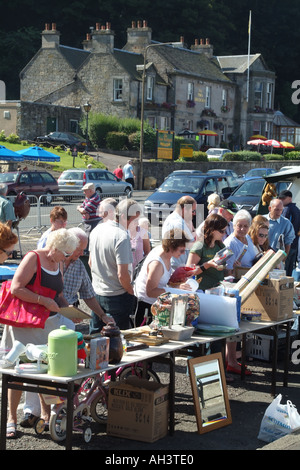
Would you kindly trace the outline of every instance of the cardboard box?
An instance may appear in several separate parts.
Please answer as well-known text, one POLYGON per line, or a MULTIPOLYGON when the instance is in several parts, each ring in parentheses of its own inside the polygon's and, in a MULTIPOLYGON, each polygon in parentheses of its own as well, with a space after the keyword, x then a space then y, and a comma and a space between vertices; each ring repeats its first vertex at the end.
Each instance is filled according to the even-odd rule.
POLYGON ((237 266, 235 267, 234 268, 234 277, 236 280, 240 280, 242 276, 246 274, 249 270, 251 268, 240 267, 242 266, 237 266))
POLYGON ((261 321, 279 321, 288 319, 293 317, 293 303, 294 281, 293 277, 285 277, 280 279, 265 279, 262 284, 258 286, 248 299, 241 305, 241 313, 253 313, 257 312, 262 314, 261 321))
POLYGON ((108 367, 109 359, 109 337, 99 337, 94 339, 91 339, 90 344, 90 348, 89 367, 94 370, 101 369, 108 367))
POLYGON ((123 381, 109 383, 109 389, 108 412, 107 433, 108 435, 152 443, 165 436, 168 430, 168 405, 169 399, 168 386, 142 379, 133 376, 123 381))

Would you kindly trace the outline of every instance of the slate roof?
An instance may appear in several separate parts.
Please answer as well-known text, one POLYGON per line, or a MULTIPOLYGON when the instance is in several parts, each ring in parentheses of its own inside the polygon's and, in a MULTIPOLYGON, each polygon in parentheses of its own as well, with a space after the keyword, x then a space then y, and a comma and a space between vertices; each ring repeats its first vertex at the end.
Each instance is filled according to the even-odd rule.
POLYGON ((222 71, 218 64, 213 59, 209 59, 205 54, 179 47, 175 47, 171 45, 161 45, 161 47, 156 47, 155 51, 171 66, 173 73, 179 73, 185 75, 189 75, 205 79, 224 82, 232 82, 222 71))
POLYGON ((81 49, 71 47, 62 45, 59 45, 59 50, 64 57, 72 67, 76 70, 80 68, 80 67, 83 63, 88 57, 91 53, 92 52, 81 49))
MULTIPOLYGON (((236 73, 241 74, 245 73, 248 68, 248 55, 235 55, 233 56, 217 56, 218 62, 223 73, 236 73)), ((262 59, 261 54, 257 53, 259 54, 254 54, 249 56, 249 63, 250 67, 258 58, 262 59)))
POLYGON ((300 125, 291 119, 286 116, 280 111, 276 111, 274 114, 273 124, 277 126, 297 127, 300 127, 300 125))

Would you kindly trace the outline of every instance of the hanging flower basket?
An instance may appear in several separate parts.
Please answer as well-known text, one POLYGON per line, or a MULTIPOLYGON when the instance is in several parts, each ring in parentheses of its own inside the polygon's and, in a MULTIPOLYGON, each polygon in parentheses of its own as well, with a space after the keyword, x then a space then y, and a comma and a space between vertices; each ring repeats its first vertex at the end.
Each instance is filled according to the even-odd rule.
POLYGON ((206 108, 202 111, 201 116, 217 117, 216 113, 211 109, 210 108, 206 108))
POLYGON ((230 111, 230 108, 228 106, 224 105, 222 106, 221 107, 221 112, 226 113, 230 111))
POLYGON ((187 100, 186 105, 186 107, 191 108, 195 107, 195 102, 192 100, 187 100))

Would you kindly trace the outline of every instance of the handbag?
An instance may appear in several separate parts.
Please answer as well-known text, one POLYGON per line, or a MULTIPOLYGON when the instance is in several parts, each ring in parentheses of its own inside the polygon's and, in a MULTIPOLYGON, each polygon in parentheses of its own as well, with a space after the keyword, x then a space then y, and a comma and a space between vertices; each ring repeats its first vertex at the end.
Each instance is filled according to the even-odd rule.
MULTIPOLYGON (((11 286, 12 281, 3 281, 0 292, 0 323, 3 324, 21 328, 44 328, 46 320, 49 318, 50 311, 40 304, 24 301, 11 294, 11 286)), ((37 258, 37 271, 35 279, 32 285, 27 284, 26 288, 37 294, 54 299, 57 292, 52 289, 47 287, 41 286, 41 267, 39 255, 36 252, 37 258)))

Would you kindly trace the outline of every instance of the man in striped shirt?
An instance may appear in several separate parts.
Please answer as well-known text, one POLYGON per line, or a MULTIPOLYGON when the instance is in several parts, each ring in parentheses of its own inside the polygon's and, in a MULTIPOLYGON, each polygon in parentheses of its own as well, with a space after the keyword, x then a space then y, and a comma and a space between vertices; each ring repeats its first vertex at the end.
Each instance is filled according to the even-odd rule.
POLYGON ((82 204, 77 206, 77 209, 82 215, 84 223, 84 230, 88 235, 96 226, 99 223, 100 219, 97 214, 98 207, 101 200, 99 194, 95 191, 95 187, 93 183, 88 183, 82 188, 85 195, 85 198, 82 204))

